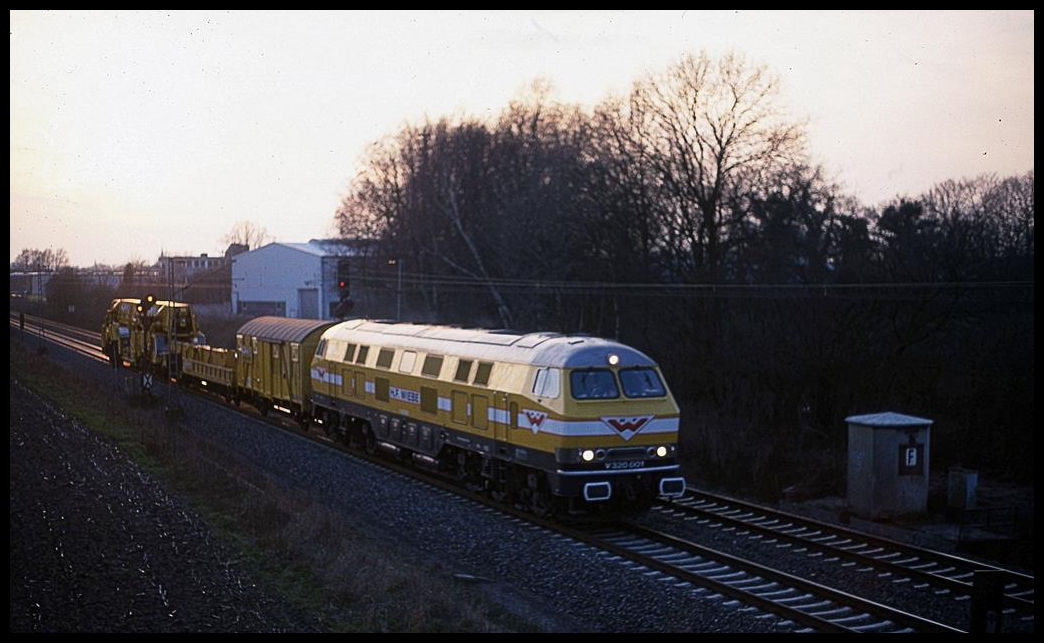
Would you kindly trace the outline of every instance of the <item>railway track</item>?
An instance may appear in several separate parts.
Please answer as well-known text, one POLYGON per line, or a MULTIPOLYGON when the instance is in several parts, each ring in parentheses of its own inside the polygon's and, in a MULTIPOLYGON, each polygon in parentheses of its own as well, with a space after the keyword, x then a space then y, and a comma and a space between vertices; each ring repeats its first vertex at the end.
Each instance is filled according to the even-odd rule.
POLYGON ((773 614, 795 624, 797 632, 870 632, 887 633, 942 632, 957 633, 961 630, 802 578, 659 531, 632 524, 627 524, 589 532, 590 544, 650 569, 773 614))
POLYGON ((794 554, 818 557, 841 566, 870 570, 892 582, 912 582, 918 587, 960 602, 967 602, 976 593, 975 576, 984 572, 996 574, 1002 579, 1005 617, 1033 621, 1035 581, 1033 576, 998 567, 994 565, 912 545, 795 515, 705 491, 689 489, 685 497, 658 505, 659 512, 685 520, 695 520, 714 528, 728 528, 752 544, 777 549, 787 549, 794 554))
MULTIPOLYGON (((100 348, 100 333, 30 315, 25 315, 25 326, 21 331, 27 335, 55 343, 82 355, 99 361, 108 362, 108 358, 100 348)), ((20 321, 18 313, 9 311, 10 325, 15 328, 20 328, 20 321)))
MULTIPOLYGON (((298 425, 247 412, 253 418, 410 477, 537 525, 591 547, 607 562, 632 565, 637 573, 660 574, 663 580, 690 588, 693 597, 726 598, 726 608, 761 612, 758 618, 777 618, 781 627, 811 632, 964 632, 957 627, 853 594, 738 556, 704 546, 682 536, 630 523, 585 525, 571 525, 537 519, 530 514, 493 501, 483 494, 464 491, 454 483, 417 468, 344 449, 313 430, 303 434, 298 425)), ((768 546, 837 559, 840 565, 867 565, 883 574, 899 576, 929 585, 959 598, 973 591, 967 575, 986 569, 1011 575, 1005 587, 1005 599, 1017 609, 1033 611, 1033 577, 945 554, 923 549, 692 489, 685 498, 658 506, 656 512, 665 516, 717 525, 768 546)), ((100 334, 27 316, 25 332, 55 343, 96 361, 109 362, 98 346, 100 334)), ((11 326, 18 327, 17 315, 12 314, 11 326)), ((212 401, 212 394, 193 392, 212 401)))

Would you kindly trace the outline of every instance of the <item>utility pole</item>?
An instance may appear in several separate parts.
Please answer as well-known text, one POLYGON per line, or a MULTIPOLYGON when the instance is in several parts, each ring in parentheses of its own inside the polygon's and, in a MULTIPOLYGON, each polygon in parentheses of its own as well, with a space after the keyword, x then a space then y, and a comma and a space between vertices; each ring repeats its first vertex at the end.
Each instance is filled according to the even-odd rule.
POLYGON ((171 390, 172 368, 172 345, 174 333, 173 315, 174 311, 173 306, 173 257, 168 257, 168 287, 167 342, 167 354, 168 378, 166 383, 167 391, 167 410, 169 411, 171 407, 171 390))
POLYGON ((402 291, 403 268, 403 258, 388 260, 389 265, 397 265, 398 272, 397 283, 397 311, 396 320, 401 322, 401 308, 403 289, 402 291))

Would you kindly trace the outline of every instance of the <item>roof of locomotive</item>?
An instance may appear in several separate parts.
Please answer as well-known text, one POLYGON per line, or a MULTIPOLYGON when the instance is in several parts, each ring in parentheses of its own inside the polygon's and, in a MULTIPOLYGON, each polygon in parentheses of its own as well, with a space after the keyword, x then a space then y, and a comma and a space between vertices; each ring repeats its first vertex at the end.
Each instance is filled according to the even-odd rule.
POLYGON ((323 339, 333 339, 370 346, 411 349, 423 352, 477 359, 526 364, 536 366, 577 368, 608 365, 609 355, 616 354, 620 367, 635 366, 654 366, 655 362, 642 352, 615 341, 581 335, 568 336, 550 332, 542 332, 523 334, 507 331, 405 323, 391 323, 360 319, 353 319, 334 325, 323 333, 323 339))
POLYGON ((251 320, 247 322, 237 330, 237 334, 248 336, 255 336, 265 340, 274 341, 282 341, 301 342, 313 332, 324 329, 336 322, 312 319, 303 319, 268 316, 263 316, 251 320))

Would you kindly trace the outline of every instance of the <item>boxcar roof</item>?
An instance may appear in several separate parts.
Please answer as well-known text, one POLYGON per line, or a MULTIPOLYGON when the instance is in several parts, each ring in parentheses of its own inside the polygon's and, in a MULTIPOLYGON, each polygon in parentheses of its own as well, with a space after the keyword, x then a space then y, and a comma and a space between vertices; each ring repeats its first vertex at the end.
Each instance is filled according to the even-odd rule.
POLYGON ((463 328, 444 326, 402 323, 388 323, 357 319, 337 324, 326 330, 323 337, 371 346, 409 349, 442 355, 526 364, 538 366, 575 367, 607 366, 609 354, 616 354, 621 367, 654 365, 654 361, 640 351, 615 341, 585 336, 567 336, 549 332, 521 334, 508 331, 463 328))
POLYGON ((317 330, 324 329, 336 322, 311 319, 301 319, 270 316, 262 316, 246 322, 236 333, 246 336, 253 336, 272 341, 282 341, 301 342, 309 335, 317 330))

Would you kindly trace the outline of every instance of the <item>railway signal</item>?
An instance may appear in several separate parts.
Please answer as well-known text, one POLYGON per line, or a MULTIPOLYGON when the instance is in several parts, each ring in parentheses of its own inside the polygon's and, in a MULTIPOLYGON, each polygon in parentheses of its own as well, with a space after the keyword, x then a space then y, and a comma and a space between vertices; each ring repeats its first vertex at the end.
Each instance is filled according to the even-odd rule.
POLYGON ((334 310, 335 317, 344 318, 348 316, 353 308, 354 304, 350 297, 349 288, 350 284, 349 265, 349 260, 346 258, 339 258, 337 265, 337 284, 339 301, 334 310))

